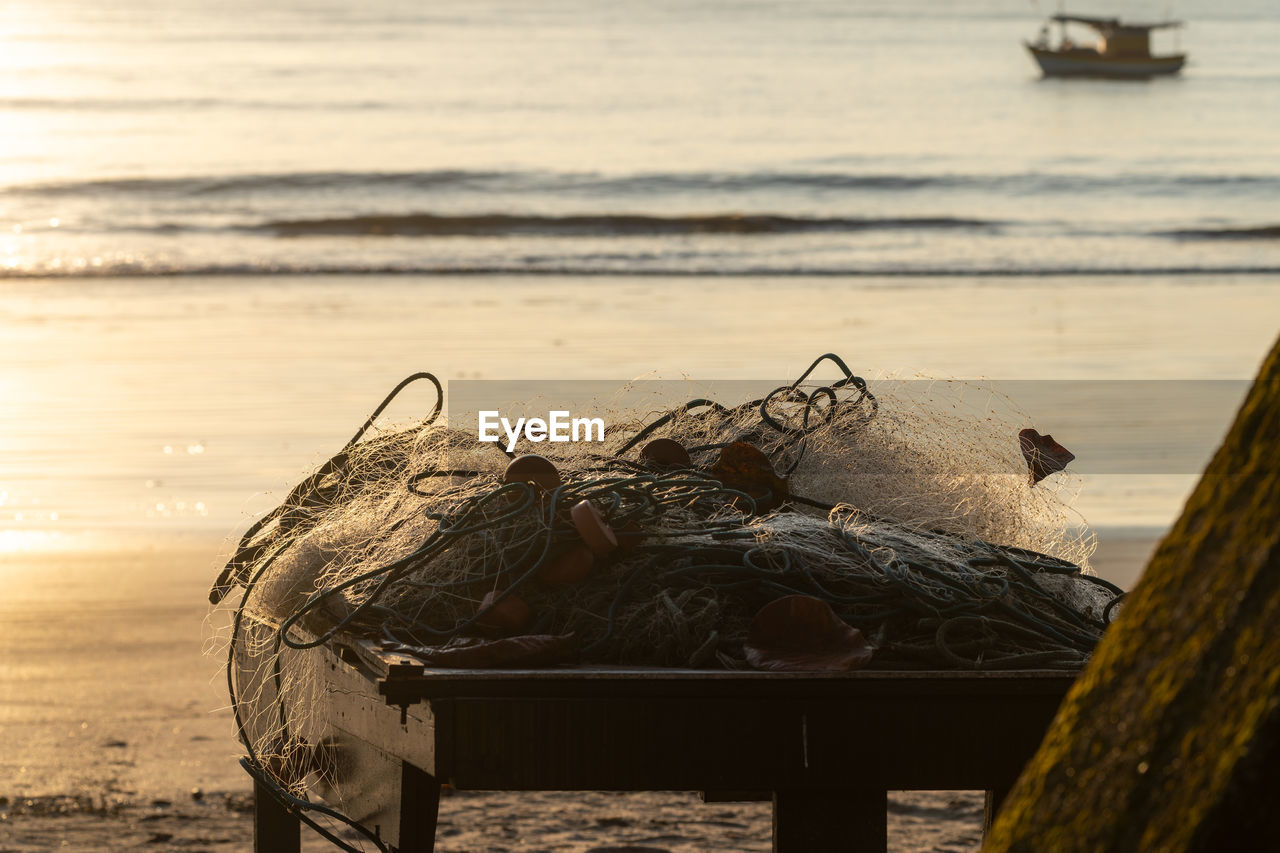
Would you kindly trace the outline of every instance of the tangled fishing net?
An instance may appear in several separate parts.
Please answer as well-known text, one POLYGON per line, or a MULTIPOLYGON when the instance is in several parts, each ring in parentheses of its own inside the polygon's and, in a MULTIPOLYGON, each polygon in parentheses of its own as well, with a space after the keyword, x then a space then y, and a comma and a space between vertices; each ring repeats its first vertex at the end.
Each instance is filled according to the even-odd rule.
POLYGON ((795 382, 733 407, 705 398, 629 423, 614 418, 604 444, 571 444, 557 456, 521 456, 550 446, 525 444, 511 453, 440 421, 444 394, 435 378, 423 373, 400 384, 347 446, 248 531, 213 589, 215 602, 237 587, 244 590, 234 615, 229 686, 251 769, 299 795, 305 774, 304 745, 322 736, 315 712, 324 689, 307 652, 338 637, 365 637, 436 666, 523 666, 564 663, 730 668, 1078 668, 1099 639, 1122 593, 1084 569, 1094 540, 1073 518, 1066 474, 1038 483, 1061 466, 1041 466, 1005 419, 962 415, 922 398, 917 382, 870 387, 834 356, 823 356, 795 382), (438 400, 427 418, 408 428, 374 430, 373 423, 405 384, 424 377, 435 385, 438 400), (809 378, 824 361, 839 367, 841 378, 823 383, 809 378))

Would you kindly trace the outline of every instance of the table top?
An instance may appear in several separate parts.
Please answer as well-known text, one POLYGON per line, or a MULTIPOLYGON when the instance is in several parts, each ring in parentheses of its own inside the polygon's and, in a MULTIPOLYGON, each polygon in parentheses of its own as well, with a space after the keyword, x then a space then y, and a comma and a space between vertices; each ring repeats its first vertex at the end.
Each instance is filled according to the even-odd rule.
POLYGON ((496 696, 585 698, 664 697, 691 696, 725 698, 837 697, 964 694, 987 697, 1005 695, 1064 695, 1079 673, 1060 670, 891 670, 865 669, 842 672, 812 672, 698 669, 621 666, 565 666, 534 669, 455 669, 431 667, 404 653, 383 651, 376 641, 345 638, 335 644, 343 659, 361 671, 395 705, 439 698, 496 696))

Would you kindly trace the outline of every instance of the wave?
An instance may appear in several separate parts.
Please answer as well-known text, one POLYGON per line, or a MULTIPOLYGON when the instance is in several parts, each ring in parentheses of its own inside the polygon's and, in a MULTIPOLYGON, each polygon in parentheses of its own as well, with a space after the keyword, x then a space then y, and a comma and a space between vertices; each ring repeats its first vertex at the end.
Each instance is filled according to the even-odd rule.
POLYGON ((993 228, 1001 224, 996 221, 948 217, 864 218, 838 217, 802 217, 768 214, 732 214, 689 216, 665 216, 634 214, 600 214, 553 216, 501 214, 463 215, 440 215, 420 213, 371 215, 315 219, 273 221, 245 229, 289 237, 330 235, 361 236, 508 236, 512 235, 597 236, 706 234, 778 234, 804 232, 842 232, 888 229, 993 228))
POLYGON ((506 178, 513 173, 458 170, 436 170, 424 172, 311 172, 145 178, 102 178, 79 181, 51 182, 16 185, 4 188, 10 194, 46 196, 111 195, 201 196, 210 195, 238 195, 251 192, 298 191, 325 191, 387 187, 428 189, 458 185, 490 183, 506 178))
POLYGON ((152 97, 123 98, 87 97, 60 98, 56 97, 0 97, 0 111, 46 111, 103 112, 124 111, 236 109, 283 111, 366 110, 384 109, 393 106, 388 102, 368 100, 344 101, 284 100, 199 97, 158 98, 152 97))
POLYGON ((1163 232, 1164 235, 1180 239, 1207 240, 1263 240, 1280 239, 1280 225, 1251 227, 1229 227, 1213 229, 1187 229, 1163 232))
POLYGON ((735 267, 672 266, 594 263, 531 264, 518 262, 503 264, 379 264, 260 262, 178 265, 130 262, 91 268, 16 268, 0 269, 0 280, 103 279, 238 278, 268 276, 465 276, 654 278, 768 278, 935 279, 1047 279, 1102 277, 1280 276, 1280 265, 1254 265, 1159 266, 1155 265, 1109 266, 933 267, 926 266, 804 267, 775 267, 766 265, 735 267))
POLYGON ((707 193, 736 194, 776 191, 802 191, 807 194, 863 192, 905 192, 939 189, 962 189, 1014 193, 1058 193, 1124 191, 1140 195, 1162 195, 1209 189, 1280 191, 1280 175, 1216 174, 1129 174, 1124 176, 1059 173, 966 174, 956 173, 912 174, 837 171, 640 173, 615 175, 592 172, 573 172, 440 169, 436 170, 359 172, 331 171, 149 177, 107 177, 73 181, 14 184, 3 188, 9 194, 41 196, 114 195, 192 196, 377 190, 461 190, 474 192, 630 196, 707 193))

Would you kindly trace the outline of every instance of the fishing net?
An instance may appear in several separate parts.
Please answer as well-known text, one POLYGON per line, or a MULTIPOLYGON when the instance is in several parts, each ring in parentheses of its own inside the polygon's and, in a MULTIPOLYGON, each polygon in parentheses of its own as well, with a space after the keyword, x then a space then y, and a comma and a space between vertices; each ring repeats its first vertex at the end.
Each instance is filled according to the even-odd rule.
POLYGON ((1067 474, 1030 475, 1026 448, 1017 438, 1026 418, 965 410, 934 397, 928 383, 884 381, 872 389, 834 356, 824 356, 794 382, 736 406, 702 398, 642 419, 616 411, 603 444, 520 445, 509 451, 441 421, 443 390, 431 375, 411 376, 388 397, 344 450, 293 489, 280 506, 251 527, 215 585, 214 600, 239 587, 230 647, 229 686, 250 770, 298 798, 317 769, 314 745, 324 738, 324 683, 308 651, 339 637, 366 637, 435 665, 513 665, 546 662, 744 669, 753 666, 752 623, 769 603, 794 596, 817 602, 866 639, 866 666, 896 669, 1076 668, 1084 663, 1110 618, 1121 592, 1086 570, 1094 539, 1070 508, 1078 484, 1067 474), (381 411, 408 382, 425 378, 435 385, 438 400, 426 419, 412 426, 374 428, 381 411), (841 371, 833 382, 809 379, 824 361, 841 371))

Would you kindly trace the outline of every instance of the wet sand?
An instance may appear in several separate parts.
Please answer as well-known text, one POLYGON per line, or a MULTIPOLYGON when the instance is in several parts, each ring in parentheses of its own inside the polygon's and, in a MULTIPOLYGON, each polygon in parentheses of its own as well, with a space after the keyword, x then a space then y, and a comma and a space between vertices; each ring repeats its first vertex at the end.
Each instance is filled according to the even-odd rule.
MULTIPOLYGON (((220 660, 205 654, 218 627, 206 616, 205 593, 227 543, 203 538, 177 538, 133 546, 7 553, 0 561, 0 783, 0 851, 109 850, 241 851, 251 849, 249 784, 237 762, 241 751, 233 736, 220 660)), ((770 845, 769 804, 702 804, 692 793, 457 793, 442 800, 439 848, 443 851, 766 851, 770 845)), ((977 792, 902 792, 890 796, 890 847, 897 851, 960 851, 977 849, 983 800, 977 792)), ((1121 581, 1136 576, 1155 543, 1149 532, 1102 534, 1095 561, 1102 575, 1121 581)), ((307 850, 333 849, 307 831, 307 850)))

